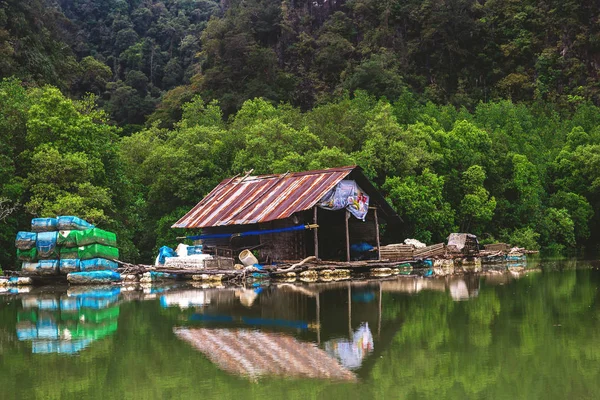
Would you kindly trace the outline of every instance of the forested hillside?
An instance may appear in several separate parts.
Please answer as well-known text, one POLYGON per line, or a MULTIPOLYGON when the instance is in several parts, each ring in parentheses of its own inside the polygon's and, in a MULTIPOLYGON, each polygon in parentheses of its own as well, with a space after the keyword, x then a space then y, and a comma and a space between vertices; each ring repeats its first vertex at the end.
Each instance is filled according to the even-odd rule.
POLYGON ((361 165, 406 221, 402 234, 430 242, 442 240, 450 231, 459 230, 527 246, 560 250, 595 245, 600 235, 600 220, 596 214, 600 203, 600 121, 598 75, 600 67, 600 7, 594 2, 548 1, 544 2, 355 0, 351 1, 249 0, 99 0, 0 0, 0 157, 1 197, 21 207, 0 225, 1 246, 0 263, 11 263, 13 234, 29 217, 74 213, 118 231, 126 259, 148 261, 157 246, 174 242, 170 225, 222 179, 253 167, 257 173, 280 172, 353 164, 361 165))

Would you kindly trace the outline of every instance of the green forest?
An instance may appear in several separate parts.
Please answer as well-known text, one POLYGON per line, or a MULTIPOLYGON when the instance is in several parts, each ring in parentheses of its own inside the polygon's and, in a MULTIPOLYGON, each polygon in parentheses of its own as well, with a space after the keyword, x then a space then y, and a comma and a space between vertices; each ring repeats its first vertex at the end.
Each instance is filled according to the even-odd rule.
POLYGON ((550 252, 596 250, 600 232, 600 219, 596 212, 600 205, 600 6, 590 1, 407 0, 163 0, 0 0, 0 266, 14 266, 13 240, 17 230, 26 229, 32 216, 77 215, 117 233, 124 260, 149 262, 158 247, 173 244, 181 233, 169 227, 221 180, 253 168, 255 173, 296 171, 359 164, 404 220, 401 235, 432 243, 443 241, 451 231, 468 231, 487 241, 500 241, 550 252))

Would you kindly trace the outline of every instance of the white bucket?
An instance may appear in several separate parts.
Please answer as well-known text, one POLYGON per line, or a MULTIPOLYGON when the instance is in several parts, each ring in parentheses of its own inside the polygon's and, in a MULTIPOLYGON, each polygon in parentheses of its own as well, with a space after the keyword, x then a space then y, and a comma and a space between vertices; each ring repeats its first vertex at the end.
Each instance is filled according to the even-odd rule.
POLYGON ((250 251, 246 249, 239 254, 239 258, 240 260, 244 265, 245 266, 249 266, 253 265, 258 264, 258 261, 251 251, 250 251))

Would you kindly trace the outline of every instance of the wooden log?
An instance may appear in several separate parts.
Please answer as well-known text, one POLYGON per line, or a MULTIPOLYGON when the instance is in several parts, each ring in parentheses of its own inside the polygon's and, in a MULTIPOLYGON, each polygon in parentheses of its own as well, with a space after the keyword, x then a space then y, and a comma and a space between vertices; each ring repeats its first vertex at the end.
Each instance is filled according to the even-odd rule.
MULTIPOLYGON (((170 274, 181 275, 196 275, 200 274, 215 275, 242 275, 245 270, 225 270, 209 269, 211 270, 197 269, 192 270, 190 269, 154 269, 153 271, 157 272, 161 272, 170 274)), ((255 272, 261 272, 259 271, 252 271, 255 272)))
POLYGON ((287 268, 279 269, 278 272, 287 272, 291 271, 295 268, 305 264, 306 263, 312 261, 316 261, 316 257, 314 256, 311 256, 307 257, 298 263, 291 266, 287 268))

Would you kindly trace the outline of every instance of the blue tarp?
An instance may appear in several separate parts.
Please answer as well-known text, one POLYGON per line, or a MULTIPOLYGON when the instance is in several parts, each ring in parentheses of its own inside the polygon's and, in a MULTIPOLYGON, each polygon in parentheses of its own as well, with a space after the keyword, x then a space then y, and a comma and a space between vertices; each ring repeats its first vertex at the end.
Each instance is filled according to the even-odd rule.
POLYGON ((114 270, 118 269, 118 265, 116 262, 102 258, 94 258, 86 260, 80 260, 80 270, 83 272, 95 271, 114 270))
POLYGON ((167 246, 164 246, 159 249, 158 263, 161 265, 164 265, 166 256, 167 257, 177 257, 177 255, 175 251, 171 248, 167 246))
POLYGON ((90 271, 88 272, 80 272, 70 273, 67 277, 70 283, 83 284, 89 284, 108 283, 122 280, 119 273, 112 271, 90 271))
POLYGON ((83 230, 95 228, 95 226, 80 218, 75 216, 58 216, 57 222, 58 230, 83 230))
POLYGON ((329 210, 340 210, 345 208, 353 215, 360 220, 365 221, 369 205, 369 197, 363 190, 359 188, 355 181, 349 180, 342 180, 331 190, 324 196, 318 204, 319 207, 329 210))
POLYGON ((59 269, 60 273, 65 274, 67 274, 73 272, 79 272, 80 270, 80 260, 78 259, 62 259, 60 260, 59 269))
POLYGON ((203 254, 202 251, 203 246, 201 245, 197 245, 193 246, 188 246, 187 249, 187 254, 188 256, 195 255, 203 254))
POLYGON ((23 250, 28 250, 34 248, 36 245, 37 233, 33 232, 29 232, 19 231, 16 237, 15 244, 16 248, 23 250))
POLYGON ((39 258, 49 258, 58 256, 57 244, 58 232, 40 232, 37 236, 37 240, 36 244, 37 252, 39 258))
POLYGON ((31 230, 35 232, 41 232, 56 231, 58 226, 58 220, 55 218, 34 218, 31 222, 31 230))
POLYGON ((48 275, 53 275, 58 273, 59 269, 59 260, 41 260, 39 261, 38 262, 38 270, 41 274, 48 275))
POLYGON ((361 243, 352 244, 350 247, 351 252, 358 253, 362 253, 370 251, 374 249, 375 248, 371 245, 365 242, 361 242, 361 243))

